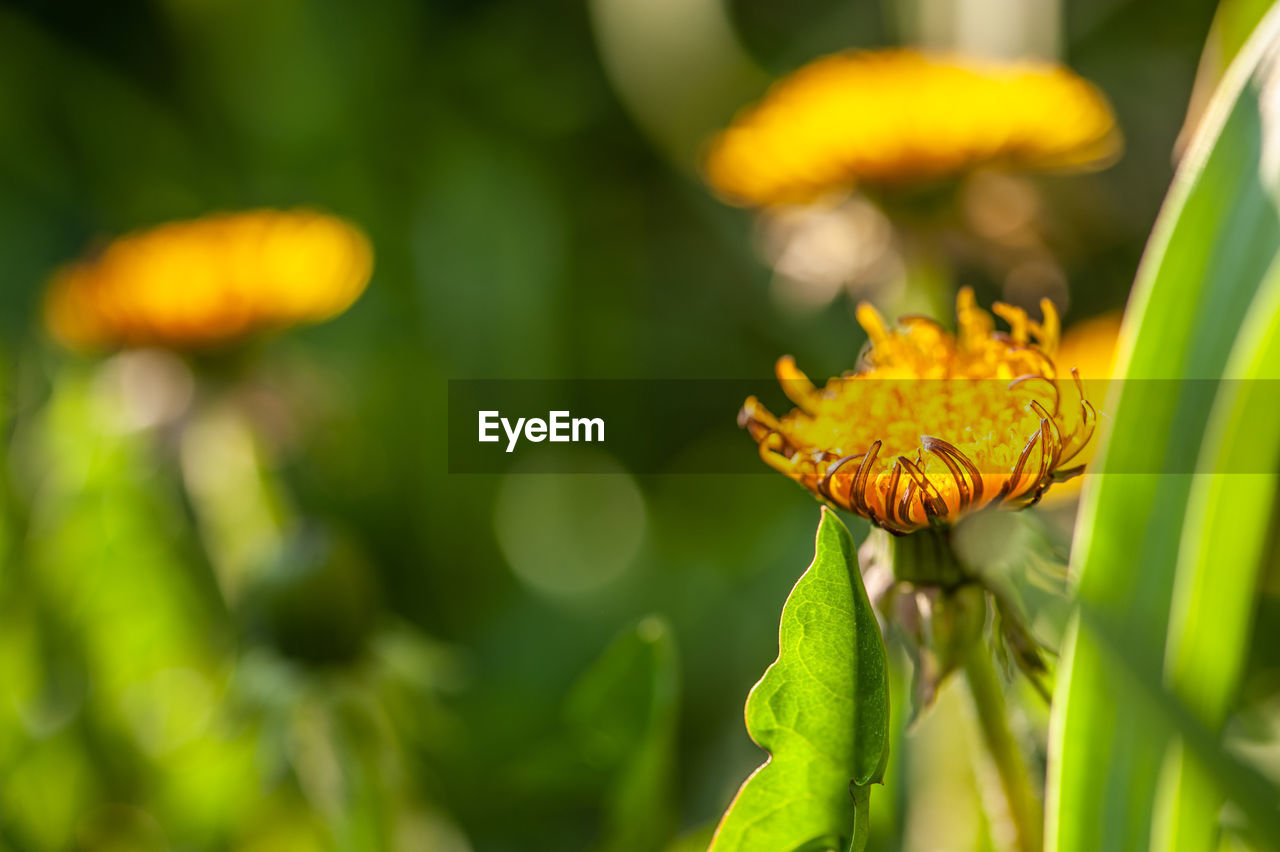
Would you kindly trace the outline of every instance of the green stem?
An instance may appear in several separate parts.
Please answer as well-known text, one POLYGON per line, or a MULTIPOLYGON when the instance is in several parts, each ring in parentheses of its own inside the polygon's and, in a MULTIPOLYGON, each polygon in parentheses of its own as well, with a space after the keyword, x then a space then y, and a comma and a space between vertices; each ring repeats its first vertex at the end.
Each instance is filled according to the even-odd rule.
POLYGON ((183 480, 204 544, 225 601, 235 606, 252 576, 279 554, 286 533, 292 525, 292 511, 287 496, 264 458, 263 444, 246 412, 230 398, 216 398, 198 407, 183 430, 181 456, 183 480))
POLYGON ((1022 852, 1041 852, 1043 841, 1041 806, 1030 784, 1027 769, 1007 722, 1004 694, 984 643, 975 643, 966 658, 965 671, 985 746, 997 769, 1010 815, 1016 832, 1016 848, 1022 852))
POLYGON ((890 537, 890 543, 895 577, 898 581, 911 583, 916 586, 936 586, 946 589, 957 587, 966 581, 966 573, 955 556, 950 544, 949 531, 926 528, 906 535, 890 537))
POLYGON ((852 836, 847 852, 864 852, 869 840, 870 828, 870 785, 859 785, 853 784, 850 789, 854 810, 854 818, 852 836))

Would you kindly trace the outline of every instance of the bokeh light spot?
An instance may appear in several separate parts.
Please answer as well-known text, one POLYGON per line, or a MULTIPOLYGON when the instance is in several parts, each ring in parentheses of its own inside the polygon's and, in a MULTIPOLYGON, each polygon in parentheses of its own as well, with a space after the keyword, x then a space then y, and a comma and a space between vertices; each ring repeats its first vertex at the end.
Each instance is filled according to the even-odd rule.
MULTIPOLYGON (((495 529, 500 547, 517 578, 533 590, 555 597, 573 596, 594 591, 618 579, 632 562, 643 540, 646 523, 645 501, 634 479, 609 457, 595 452, 589 456, 594 472, 577 474, 545 474, 516 471, 505 477, 495 507, 495 529)), ((580 468, 581 460, 575 458, 575 467, 580 468)))

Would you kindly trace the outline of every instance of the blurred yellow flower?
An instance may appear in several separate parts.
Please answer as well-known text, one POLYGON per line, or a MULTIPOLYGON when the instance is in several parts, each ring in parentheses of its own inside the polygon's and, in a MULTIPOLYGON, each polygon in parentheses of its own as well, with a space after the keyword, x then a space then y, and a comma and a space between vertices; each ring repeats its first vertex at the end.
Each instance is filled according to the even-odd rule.
POLYGON ((364 233, 344 221, 312 211, 255 210, 166 224, 114 240, 98 255, 62 268, 51 279, 45 302, 46 324, 55 338, 71 348, 97 349, 121 346, 159 346, 182 350, 216 346, 260 330, 328 319, 346 310, 366 287, 372 270, 372 249, 364 233))
POLYGON ((763 459, 823 499, 898 534, 951 522, 970 512, 999 503, 1019 507, 1036 503, 1054 480, 1074 473, 1063 468, 1092 437, 1097 415, 1077 380, 1074 399, 1064 398, 1053 358, 1058 344, 1059 320, 1051 301, 1042 300, 1043 322, 1033 322, 1022 309, 998 303, 993 310, 1011 326, 1009 333, 996 332, 991 315, 977 307, 972 293, 967 287, 957 295, 958 331, 955 336, 925 317, 903 317, 892 330, 869 304, 860 305, 856 316, 871 338, 856 371, 832 380, 819 391, 787 356, 777 363, 778 378, 797 409, 778 419, 751 396, 738 417, 757 442, 763 459))
POLYGON ((1112 379, 1116 350, 1122 319, 1122 312, 1114 311, 1073 324, 1063 335, 1056 357, 1059 366, 1075 367, 1084 381, 1102 381, 1112 379))
POLYGON ((984 165, 1043 170, 1092 168, 1104 165, 1120 153, 1121 141, 1109 103, 1096 87, 1059 65, 1029 61, 1004 63, 896 49, 836 54, 815 61, 775 84, 761 101, 740 113, 731 126, 711 141, 704 163, 707 181, 731 202, 755 205, 808 202, 825 193, 861 184, 893 185, 938 179, 984 165))

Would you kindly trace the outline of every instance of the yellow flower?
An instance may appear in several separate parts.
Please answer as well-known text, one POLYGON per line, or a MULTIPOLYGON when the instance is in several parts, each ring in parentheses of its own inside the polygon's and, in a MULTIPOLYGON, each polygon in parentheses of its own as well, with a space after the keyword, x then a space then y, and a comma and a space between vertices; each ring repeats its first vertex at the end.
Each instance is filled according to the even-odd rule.
MULTIPOLYGON (((1074 324, 1064 332, 1056 359, 1059 365, 1069 365, 1076 368, 1091 396, 1105 396, 1108 383, 1114 376, 1115 356, 1122 319, 1121 312, 1115 311, 1074 324)), ((1049 492, 1045 502, 1045 506, 1057 506, 1071 503, 1079 498, 1085 477, 1076 477, 1049 492)), ((1079 464, 1087 465, 1093 461, 1099 442, 1093 439, 1084 447, 1075 460, 1079 464)))
POLYGON ((1082 379, 1087 382, 1108 380, 1113 377, 1115 356, 1122 319, 1121 311, 1113 311, 1077 323, 1068 328, 1062 337, 1057 356, 1058 364, 1069 364, 1077 368, 1082 379))
POLYGON ((939 179, 984 165, 1043 170, 1099 167, 1118 155, 1121 143, 1110 106, 1096 87, 1061 66, 1040 62, 1003 63, 898 50, 838 54, 819 59, 778 82, 760 102, 744 110, 725 131, 711 141, 705 161, 706 180, 732 202, 756 205, 808 202, 825 193, 862 183, 888 185, 939 179))
POLYGON ((1043 322, 1033 322, 1022 309, 998 303, 993 310, 1011 326, 1009 333, 996 332, 991 315, 977 307, 971 290, 961 289, 957 300, 958 332, 953 335, 928 318, 905 317, 891 330, 870 304, 860 304, 856 315, 870 337, 857 371, 832 379, 819 391, 787 356, 779 360, 776 374, 797 409, 778 419, 751 396, 738 417, 757 442, 762 459, 827 501, 898 534, 949 523, 972 511, 999 504, 1019 507, 1035 503, 1054 480, 1076 473, 1063 468, 1091 438, 1097 417, 1077 378, 1074 398, 1064 398, 1053 357, 1058 343, 1059 320, 1051 302, 1042 300, 1043 322))
POLYGON ((341 220, 311 211, 257 210, 171 223, 119 238, 94 257, 66 266, 53 275, 45 300, 46 323, 53 336, 68 347, 93 349, 150 345, 186 349, 216 346, 260 330, 324 320, 345 311, 367 286, 372 266, 372 250, 364 233, 341 220))

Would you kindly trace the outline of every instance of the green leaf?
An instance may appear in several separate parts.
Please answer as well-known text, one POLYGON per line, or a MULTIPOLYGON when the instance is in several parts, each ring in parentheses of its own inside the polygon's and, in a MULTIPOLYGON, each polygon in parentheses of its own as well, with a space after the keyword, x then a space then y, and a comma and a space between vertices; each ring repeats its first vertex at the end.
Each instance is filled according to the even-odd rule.
POLYGON ((889 693, 885 647, 862 581, 851 535, 834 513, 824 507, 817 533, 815 559, 790 593, 782 612, 778 657, 751 692, 746 705, 747 730, 755 742, 770 753, 770 759, 747 779, 722 819, 709 852, 788 852, 845 847, 860 851, 867 843, 870 785, 882 781, 889 750, 889 693))
POLYGON ((1221 0, 1215 12, 1205 53, 1201 61, 1201 73, 1211 72, 1215 81, 1222 75, 1247 42, 1249 37, 1272 5, 1273 0, 1221 0))
POLYGON ((602 835, 595 847, 598 852, 649 852, 663 847, 670 840, 676 826, 674 801, 679 688, 677 655, 671 628, 663 618, 649 615, 616 639, 575 685, 566 705, 567 720, 578 741, 579 750, 590 764, 604 768, 612 778, 606 789, 602 835))
MULTIPOLYGON (((1214 408, 1192 488, 1176 574, 1165 670, 1166 683, 1185 705, 1211 730, 1217 731, 1225 721, 1245 663, 1254 610, 1254 594, 1273 522, 1280 455, 1280 397, 1272 383, 1280 377, 1280 264, 1273 264, 1236 342, 1214 408)), ((1213 848, 1221 800, 1204 768, 1177 753, 1170 759, 1163 782, 1158 836, 1165 838, 1161 848, 1189 852, 1213 848)))
MULTIPOLYGON (((1116 673, 1124 678, 1124 689, 1116 693, 1116 698, 1136 707, 1143 713, 1149 726, 1165 726, 1176 732, 1187 756, 1205 771, 1212 793, 1225 795, 1245 819, 1249 832, 1258 842, 1255 849, 1280 849, 1280 809, 1276 808, 1277 788, 1253 763, 1223 747, 1218 735, 1211 731, 1149 671, 1136 665, 1123 640, 1105 623, 1094 619, 1089 610, 1082 610, 1079 615, 1082 628, 1087 626, 1091 636, 1116 665, 1116 673)), ((1163 838, 1156 836, 1149 849, 1167 851, 1163 838)))
POLYGON ((1228 74, 1178 172, 1143 261, 1122 334, 1119 362, 1124 379, 1104 406, 1113 427, 1096 467, 1130 473, 1100 477, 1085 492, 1072 555, 1081 611, 1066 639, 1052 714, 1046 834, 1050 847, 1062 852, 1148 849, 1158 778, 1175 727, 1133 699, 1135 674, 1158 683, 1164 672, 1175 574, 1180 561, 1180 533, 1187 515, 1195 476, 1185 473, 1187 459, 1198 458, 1231 345, 1280 246, 1280 219, 1274 201, 1277 177, 1261 103, 1272 78, 1271 58, 1280 20, 1273 11, 1228 74))

